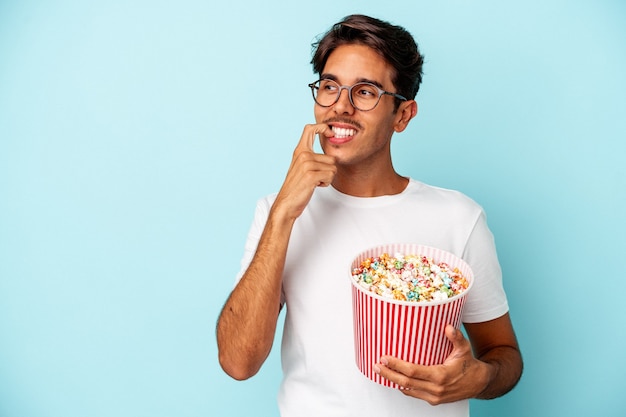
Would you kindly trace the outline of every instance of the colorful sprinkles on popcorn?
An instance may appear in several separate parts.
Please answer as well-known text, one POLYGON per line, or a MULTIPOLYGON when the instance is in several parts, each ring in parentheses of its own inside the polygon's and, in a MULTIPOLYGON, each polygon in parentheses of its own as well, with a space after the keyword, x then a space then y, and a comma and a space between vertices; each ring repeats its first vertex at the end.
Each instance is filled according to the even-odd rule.
POLYGON ((386 253, 384 253, 377 257, 371 257, 362 261, 360 265, 352 271, 353 278, 363 287, 381 296, 404 301, 418 302, 439 301, 458 295, 467 289, 470 284, 457 268, 452 269, 445 263, 435 263, 433 259, 425 256, 412 254, 406 255, 396 253, 393 257, 386 253))

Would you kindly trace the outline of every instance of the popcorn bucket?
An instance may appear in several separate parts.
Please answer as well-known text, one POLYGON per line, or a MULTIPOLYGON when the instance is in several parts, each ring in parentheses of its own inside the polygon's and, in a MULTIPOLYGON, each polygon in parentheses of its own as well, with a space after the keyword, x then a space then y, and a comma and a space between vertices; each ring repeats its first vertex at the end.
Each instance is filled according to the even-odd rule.
POLYGON ((419 255, 432 258, 435 263, 445 262, 452 269, 457 268, 469 283, 468 288, 461 293, 441 301, 403 301, 381 296, 363 287, 351 275, 355 356, 357 368, 368 378, 387 387, 398 388, 398 385, 382 377, 373 371, 373 366, 384 355, 396 357, 406 361, 422 365, 434 365, 443 363, 452 351, 452 344, 445 335, 445 328, 448 323, 459 329, 466 297, 473 284, 473 274, 468 264, 451 253, 436 248, 415 244, 391 244, 371 248, 359 254, 352 262, 351 271, 358 267, 365 259, 381 256, 384 252, 392 256, 397 253, 419 255))

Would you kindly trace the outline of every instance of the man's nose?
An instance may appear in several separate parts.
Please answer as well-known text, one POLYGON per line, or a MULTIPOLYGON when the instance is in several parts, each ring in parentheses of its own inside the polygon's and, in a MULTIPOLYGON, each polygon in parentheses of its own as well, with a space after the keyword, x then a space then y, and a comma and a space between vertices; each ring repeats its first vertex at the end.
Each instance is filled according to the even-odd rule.
POLYGON ((350 90, 346 87, 342 87, 339 92, 339 98, 334 107, 335 112, 339 114, 352 114, 355 110, 350 100, 350 90))

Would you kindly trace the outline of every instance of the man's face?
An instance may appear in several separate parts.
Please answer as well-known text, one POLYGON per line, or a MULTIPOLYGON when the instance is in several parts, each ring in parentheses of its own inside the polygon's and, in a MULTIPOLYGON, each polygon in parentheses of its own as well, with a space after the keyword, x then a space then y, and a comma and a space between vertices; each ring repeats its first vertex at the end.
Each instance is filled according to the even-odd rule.
MULTIPOLYGON (((360 163, 374 168, 378 162, 390 161, 390 140, 394 131, 402 131, 406 125, 401 123, 402 116, 401 111, 394 112, 394 98, 384 94, 375 108, 368 111, 357 110, 351 105, 347 90, 342 90, 339 101, 330 107, 323 107, 316 104, 314 111, 316 122, 328 124, 336 134, 329 138, 320 135, 320 143, 325 154, 336 156, 338 165, 355 166, 360 163)), ((341 85, 350 86, 358 82, 365 81, 373 82, 385 91, 396 92, 391 79, 394 70, 379 54, 367 46, 356 44, 341 45, 331 53, 321 74, 321 78, 331 78, 341 85)))

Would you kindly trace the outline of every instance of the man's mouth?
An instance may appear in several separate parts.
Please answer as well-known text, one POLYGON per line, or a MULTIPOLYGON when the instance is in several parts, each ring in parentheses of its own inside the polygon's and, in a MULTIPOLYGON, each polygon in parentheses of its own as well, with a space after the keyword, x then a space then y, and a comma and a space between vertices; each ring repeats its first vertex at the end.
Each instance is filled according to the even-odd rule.
POLYGON ((356 130, 354 129, 335 127, 333 125, 332 129, 335 135, 334 137, 337 139, 341 139, 354 136, 356 132, 356 130))

